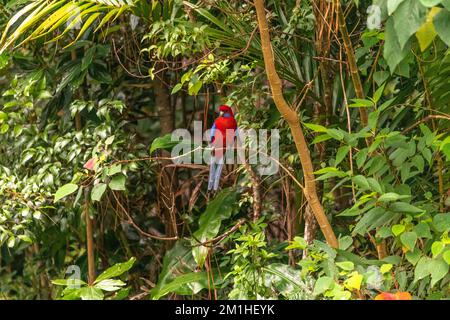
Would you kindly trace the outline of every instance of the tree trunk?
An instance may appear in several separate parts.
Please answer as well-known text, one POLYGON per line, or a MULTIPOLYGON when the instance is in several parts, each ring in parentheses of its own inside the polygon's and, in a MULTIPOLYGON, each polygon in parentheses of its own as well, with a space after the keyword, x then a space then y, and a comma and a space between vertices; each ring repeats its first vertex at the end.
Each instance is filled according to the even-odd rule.
POLYGON ((327 242, 331 247, 338 248, 338 242, 319 200, 317 193, 313 165, 308 148, 300 123, 299 117, 292 107, 286 101, 283 96, 281 80, 278 75, 275 66, 273 52, 270 40, 268 25, 265 14, 264 0, 254 0, 257 14, 258 23, 261 39, 262 50, 266 71, 275 105, 283 117, 287 122, 290 128, 300 159, 303 171, 305 184, 304 189, 305 196, 315 216, 327 242))

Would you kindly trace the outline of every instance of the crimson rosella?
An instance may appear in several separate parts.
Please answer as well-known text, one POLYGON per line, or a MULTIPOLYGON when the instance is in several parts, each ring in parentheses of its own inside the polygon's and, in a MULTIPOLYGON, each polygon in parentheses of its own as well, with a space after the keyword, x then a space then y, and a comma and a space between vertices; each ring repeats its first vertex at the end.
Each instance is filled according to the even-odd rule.
POLYGON ((213 155, 211 159, 208 187, 208 191, 212 190, 217 191, 224 162, 223 159, 226 148, 231 147, 235 140, 235 132, 238 127, 231 108, 226 105, 221 105, 219 108, 219 117, 215 120, 211 129, 210 142, 213 149, 213 155))

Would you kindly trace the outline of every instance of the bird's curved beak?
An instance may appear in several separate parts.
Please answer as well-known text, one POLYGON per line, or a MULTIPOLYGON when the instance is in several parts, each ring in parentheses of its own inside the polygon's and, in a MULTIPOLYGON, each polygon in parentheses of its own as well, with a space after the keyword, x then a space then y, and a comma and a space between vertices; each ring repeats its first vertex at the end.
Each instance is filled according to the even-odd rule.
POLYGON ((224 111, 219 111, 219 115, 221 118, 224 114, 224 111))

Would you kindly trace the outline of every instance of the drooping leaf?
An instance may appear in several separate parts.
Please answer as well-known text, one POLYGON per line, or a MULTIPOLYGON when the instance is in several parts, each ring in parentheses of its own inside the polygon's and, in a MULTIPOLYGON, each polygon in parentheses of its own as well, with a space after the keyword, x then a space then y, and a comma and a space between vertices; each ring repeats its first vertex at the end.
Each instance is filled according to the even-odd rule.
POLYGON ((65 185, 64 185, 57 190, 54 197, 54 202, 56 202, 65 197, 73 193, 78 189, 78 185, 70 183, 65 185))
POLYGON ((92 188, 91 195, 91 200, 94 201, 100 201, 103 195, 106 190, 107 185, 104 183, 98 183, 92 188))
POLYGON ((205 211, 201 216, 199 220, 199 228, 193 235, 192 244, 194 247, 192 253, 199 267, 202 267, 206 258, 207 252, 207 248, 202 245, 198 245, 198 241, 203 242, 213 239, 219 232, 222 221, 231 217, 235 207, 234 205, 236 197, 236 191, 231 188, 223 189, 212 201, 210 201, 205 211))

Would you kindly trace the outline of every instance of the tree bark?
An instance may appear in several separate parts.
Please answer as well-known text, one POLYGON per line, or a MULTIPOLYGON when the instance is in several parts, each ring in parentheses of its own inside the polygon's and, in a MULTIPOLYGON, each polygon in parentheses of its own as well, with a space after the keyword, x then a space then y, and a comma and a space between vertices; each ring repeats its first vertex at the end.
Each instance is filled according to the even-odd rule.
POLYGON ((267 20, 265 15, 264 0, 254 0, 257 15, 258 23, 261 39, 262 50, 266 72, 268 78, 273 100, 277 108, 283 117, 287 122, 290 128, 300 159, 303 171, 305 184, 304 193, 309 205, 315 216, 327 242, 331 247, 338 248, 338 242, 319 200, 317 193, 312 161, 300 123, 299 117, 295 111, 286 101, 283 96, 282 87, 282 83, 276 70, 275 66, 272 46, 270 41, 270 37, 267 20))
MULTIPOLYGON (((353 47, 351 40, 349 36, 344 16, 341 5, 339 0, 334 0, 336 13, 338 20, 339 30, 344 43, 348 66, 353 84, 355 92, 356 97, 359 99, 364 99, 365 97, 364 92, 357 65, 353 47)), ((367 126, 368 120, 367 112, 365 108, 358 108, 359 110, 361 122, 363 126, 367 126)))

